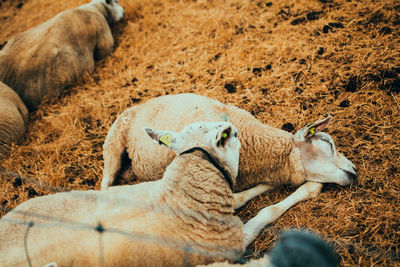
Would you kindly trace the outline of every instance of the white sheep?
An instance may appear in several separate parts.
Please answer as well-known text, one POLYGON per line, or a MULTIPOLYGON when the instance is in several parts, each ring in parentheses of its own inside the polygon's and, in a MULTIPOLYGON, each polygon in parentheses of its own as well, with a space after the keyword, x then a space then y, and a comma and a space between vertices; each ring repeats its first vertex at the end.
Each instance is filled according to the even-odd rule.
POLYGON ((20 141, 23 137, 26 131, 25 127, 27 123, 28 119, 28 111, 26 107, 18 95, 10 88, 4 84, 5 83, 0 82, 0 160, 8 156, 9 154, 11 145, 20 141))
POLYGON ((331 121, 331 117, 312 123, 299 130, 294 136, 290 133, 261 123, 248 112, 230 105, 225 105, 217 101, 203 96, 192 94, 181 94, 158 97, 128 109, 122 113, 112 125, 105 140, 103 153, 104 161, 103 179, 101 185, 103 191, 119 179, 129 179, 135 178, 141 181, 160 179, 165 169, 175 156, 168 149, 160 147, 148 141, 140 129, 147 124, 151 127, 178 131, 188 124, 198 121, 221 121, 226 120, 233 123, 239 130, 239 138, 242 144, 240 154, 239 173, 234 190, 236 192, 251 188, 251 190, 236 194, 237 207, 258 194, 283 184, 298 185, 308 181, 346 185, 352 182, 356 177, 356 171, 354 165, 340 153, 336 150, 333 140, 328 134, 320 132, 331 121))
POLYGON ((96 266, 101 262, 106 266, 190 266, 228 260, 233 262, 242 256, 245 248, 265 225, 278 216, 277 210, 284 210, 310 195, 310 191, 319 191, 321 183, 310 183, 303 185, 285 201, 264 209, 250 221, 249 227, 234 215, 232 186, 236 183, 238 168, 240 143, 237 137, 237 130, 230 122, 203 122, 187 126, 181 132, 161 131, 145 128, 145 133, 158 143, 171 150, 177 155, 166 170, 161 180, 116 187, 103 191, 64 192, 32 199, 22 204, 4 216, 0 221, 0 256, 0 266, 16 266, 25 265, 29 262, 33 266, 42 266, 49 263, 65 266, 96 266), (256 230, 254 222, 261 222, 256 230))
POLYGON ((73 85, 85 72, 92 73, 94 69, 94 60, 104 57, 112 51, 114 43, 110 28, 111 24, 120 20, 123 16, 123 8, 118 5, 118 0, 94 0, 88 4, 62 12, 46 22, 14 36, 0 52, 0 80, 17 92, 29 110, 36 109, 45 95, 58 96, 68 86, 73 85))

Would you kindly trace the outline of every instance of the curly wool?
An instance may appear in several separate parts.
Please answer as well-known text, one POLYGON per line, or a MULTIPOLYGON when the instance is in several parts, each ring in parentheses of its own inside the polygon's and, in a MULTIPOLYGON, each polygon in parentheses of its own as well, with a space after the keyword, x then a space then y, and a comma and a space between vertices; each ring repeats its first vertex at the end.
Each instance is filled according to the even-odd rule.
MULTIPOLYGON (((262 124, 256 118, 246 111, 230 105, 225 105, 212 99, 198 95, 190 94, 180 94, 182 95, 165 96, 153 99, 141 105, 135 106, 123 112, 114 123, 109 131, 105 142, 103 155, 105 160, 104 176, 107 180, 112 175, 117 176, 120 171, 115 168, 123 169, 129 167, 128 171, 141 181, 155 180, 161 178, 163 173, 170 162, 174 159, 175 155, 167 149, 159 146, 148 140, 141 129, 143 127, 152 127, 176 131, 180 131, 184 126, 197 121, 218 121, 227 120, 239 129, 239 138, 242 145, 240 152, 239 172, 234 191, 240 191, 262 183, 275 186, 285 184, 299 185, 305 181, 305 177, 299 151, 294 145, 291 133, 262 124), (114 163, 126 152, 131 161, 128 166, 114 163), (191 108, 185 107, 187 102, 191 108), (192 103, 197 103, 193 109, 192 103)), ((120 178, 130 176, 122 173, 120 178)))

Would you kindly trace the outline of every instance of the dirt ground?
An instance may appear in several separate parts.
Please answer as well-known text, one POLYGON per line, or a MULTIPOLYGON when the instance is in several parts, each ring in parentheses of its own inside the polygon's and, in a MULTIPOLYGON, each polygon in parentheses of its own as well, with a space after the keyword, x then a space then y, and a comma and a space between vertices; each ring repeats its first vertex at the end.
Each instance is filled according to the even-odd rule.
MULTIPOLYGON (((128 107, 160 95, 191 92, 211 97, 247 110, 264 123, 293 132, 306 124, 329 114, 335 117, 327 132, 333 136, 339 150, 357 166, 359 173, 358 183, 347 187, 327 185, 317 198, 297 205, 261 234, 249 251, 247 257, 255 257, 272 247, 279 231, 293 227, 311 229, 335 245, 342 266, 400 266, 400 94, 400 3, 394 0, 359 1, 353 0, 279 0, 273 1, 253 0, 177 0, 121 0, 126 10, 126 20, 115 27, 116 45, 114 52, 107 58, 98 62, 95 74, 84 76, 77 86, 67 89, 62 97, 46 99, 37 112, 31 113, 26 137, 21 144, 15 146, 9 159, 0 162, 0 203, 4 210, 11 208, 30 198, 51 193, 54 188, 73 189, 99 189, 103 165, 102 146, 107 132, 115 118, 128 107)), ((86 2, 81 0, 52 1, 48 0, 1 0, 0 5, 0 47, 15 34, 47 20, 59 12, 86 2)), ((245 222, 266 205, 280 201, 292 192, 294 188, 282 188, 252 201, 238 214, 245 222)))

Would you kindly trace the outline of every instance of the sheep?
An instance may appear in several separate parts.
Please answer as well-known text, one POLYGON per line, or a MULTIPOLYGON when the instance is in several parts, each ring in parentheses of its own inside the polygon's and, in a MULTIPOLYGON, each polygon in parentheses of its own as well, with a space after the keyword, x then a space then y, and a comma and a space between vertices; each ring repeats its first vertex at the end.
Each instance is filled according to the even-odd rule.
POLYGON ((113 123, 106 137, 103 149, 104 167, 101 187, 103 191, 118 182, 118 178, 126 181, 135 178, 141 181, 155 180, 161 177, 166 167, 174 159, 174 154, 164 148, 160 148, 147 140, 139 129, 145 125, 179 131, 184 125, 198 121, 230 121, 240 130, 239 138, 242 144, 237 182, 234 188, 234 192, 249 190, 235 194, 237 208, 244 204, 246 200, 281 185, 286 184, 297 186, 307 181, 347 185, 356 179, 356 170, 354 166, 349 160, 336 150, 332 137, 325 133, 321 132, 331 121, 331 116, 307 125, 294 134, 262 124, 248 112, 230 105, 225 105, 210 98, 194 94, 179 94, 159 97, 125 110, 113 123))
POLYGON ((228 262, 223 262, 206 265, 208 267, 226 267, 230 266, 255 267, 262 267, 266 266, 275 267, 292 267, 297 266, 306 267, 334 267, 339 266, 338 258, 333 247, 328 243, 313 233, 308 231, 291 230, 282 234, 277 243, 271 251, 263 257, 259 259, 252 260, 244 264, 231 264, 228 262))
POLYGON ((238 171, 240 142, 237 137, 238 129, 229 122, 199 122, 187 126, 180 132, 157 130, 148 127, 144 127, 144 133, 157 144, 173 151, 177 155, 167 168, 162 179, 138 184, 114 187, 104 191, 78 191, 66 192, 34 198, 23 203, 0 219, 0 255, 8 255, 0 258, 0 266, 18 266, 22 265, 41 266, 47 264, 65 266, 94 266, 101 262, 106 266, 192 266, 227 260, 233 262, 239 259, 247 246, 260 229, 280 215, 275 212, 286 209, 309 196, 311 191, 319 191, 321 183, 311 183, 303 185, 285 201, 263 209, 252 221, 249 227, 234 215, 234 200, 232 188, 235 184, 238 171))
MULTIPOLYGON (((235 266, 248 267, 292 267, 296 266, 303 267, 334 267, 339 266, 338 258, 334 248, 328 243, 310 231, 291 230, 283 233, 277 242, 277 243, 269 253, 258 259, 254 259, 242 264, 232 264, 227 261, 223 262, 218 262, 206 265, 199 265, 196 267, 231 267, 235 266)), ((48 267, 57 267, 57 263, 51 263, 45 266, 48 267)))
POLYGON ((71 86, 86 72, 90 73, 94 72, 94 60, 102 58, 111 53, 114 43, 110 27, 114 23, 120 20, 123 16, 123 8, 118 5, 118 0, 94 0, 89 3, 70 10, 63 11, 53 18, 44 23, 18 34, 11 39, 0 52, 0 80, 17 92, 29 110, 35 110, 46 95, 59 96, 66 87, 71 86))
POLYGON ((20 141, 23 137, 26 131, 25 127, 27 123, 28 119, 28 111, 26 107, 18 95, 10 88, 4 84, 5 83, 0 82, 0 160, 6 158, 9 154, 11 145, 20 141))

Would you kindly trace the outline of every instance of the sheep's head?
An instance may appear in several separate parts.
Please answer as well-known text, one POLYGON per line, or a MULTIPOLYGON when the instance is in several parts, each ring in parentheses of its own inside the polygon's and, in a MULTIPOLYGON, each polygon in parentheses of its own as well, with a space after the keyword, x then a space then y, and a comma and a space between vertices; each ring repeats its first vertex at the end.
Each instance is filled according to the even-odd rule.
POLYGON ((108 14, 110 14, 110 19, 112 23, 114 23, 120 21, 123 17, 124 13, 124 9, 118 4, 118 0, 99 0, 102 1, 106 9, 108 14))
POLYGON ((228 174, 231 183, 235 184, 238 171, 240 142, 237 136, 238 132, 237 128, 228 122, 198 122, 186 126, 181 132, 161 131, 148 128, 144 128, 145 132, 154 140, 160 144, 167 147, 176 153, 178 156, 189 152, 196 148, 206 151, 217 164, 228 174))
POLYGON ((349 160, 342 154, 337 151, 333 139, 329 134, 321 132, 329 123, 333 117, 329 116, 326 118, 307 125, 298 131, 294 136, 294 144, 299 148, 304 169, 307 181, 312 181, 326 183, 335 183, 341 185, 347 185, 355 181, 357 174, 356 169, 352 162, 349 160))

